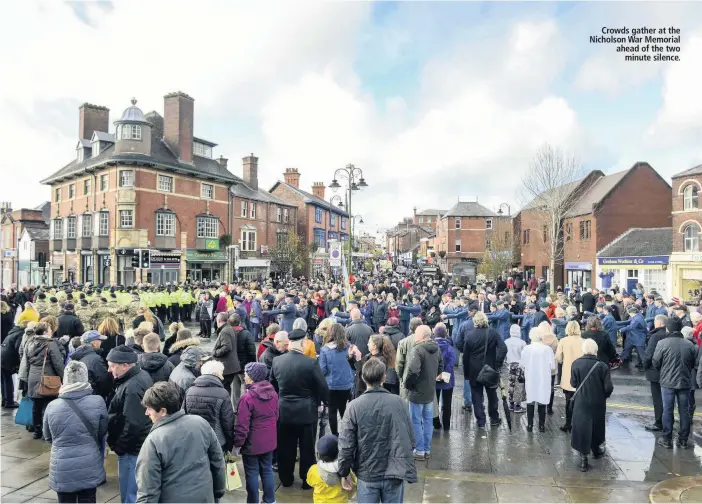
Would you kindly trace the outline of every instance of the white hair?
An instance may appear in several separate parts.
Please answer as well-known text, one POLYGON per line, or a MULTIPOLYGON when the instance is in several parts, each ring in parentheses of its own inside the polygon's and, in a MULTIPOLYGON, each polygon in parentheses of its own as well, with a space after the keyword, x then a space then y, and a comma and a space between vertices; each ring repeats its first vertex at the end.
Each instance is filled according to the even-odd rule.
POLYGON ((581 347, 584 355, 592 355, 597 356, 598 350, 598 345, 593 339, 589 338, 585 338, 582 340, 581 347))
POLYGON ((215 360, 209 360, 203 364, 200 371, 202 375, 213 375, 223 379, 224 366, 222 362, 215 360))
POLYGON ((542 329, 538 327, 537 327, 530 329, 529 336, 530 341, 534 343, 541 342, 542 342, 544 334, 542 329))
POLYGON ((307 331, 307 324, 304 318, 296 318, 293 324, 293 330, 298 330, 307 331))

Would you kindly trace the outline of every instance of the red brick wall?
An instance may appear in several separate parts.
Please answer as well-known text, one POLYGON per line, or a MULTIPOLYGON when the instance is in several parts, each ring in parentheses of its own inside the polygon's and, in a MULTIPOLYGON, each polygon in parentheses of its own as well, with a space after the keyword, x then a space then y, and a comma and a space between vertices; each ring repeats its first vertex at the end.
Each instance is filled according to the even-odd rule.
POLYGON ((598 242, 598 224, 600 219, 590 215, 586 215, 567 219, 563 222, 566 230, 569 223, 572 227, 572 232, 570 237, 564 235, 564 262, 590 262, 592 265, 592 271, 595 272, 597 246, 598 242), (590 220, 590 239, 580 239, 580 222, 585 222, 590 220))
POLYGON ((515 232, 519 231, 519 236, 515 236, 514 239, 518 240, 520 257, 516 258, 515 262, 519 262, 519 266, 522 270, 525 266, 533 266, 537 276, 541 276, 544 267, 549 267, 549 247, 548 242, 544 242, 543 237, 543 219, 535 210, 523 210, 520 215, 519 224, 518 228, 515 232), (524 244, 523 240, 524 230, 529 230, 529 244, 524 244))
POLYGON ((696 175, 692 176, 682 177, 673 180, 672 191, 672 206, 673 212, 672 217, 673 239, 673 252, 684 252, 682 230, 684 224, 689 221, 695 221, 702 227, 702 211, 700 208, 693 210, 684 211, 682 190, 691 183, 697 182, 699 189, 699 193, 700 203, 702 203, 702 175, 696 175))

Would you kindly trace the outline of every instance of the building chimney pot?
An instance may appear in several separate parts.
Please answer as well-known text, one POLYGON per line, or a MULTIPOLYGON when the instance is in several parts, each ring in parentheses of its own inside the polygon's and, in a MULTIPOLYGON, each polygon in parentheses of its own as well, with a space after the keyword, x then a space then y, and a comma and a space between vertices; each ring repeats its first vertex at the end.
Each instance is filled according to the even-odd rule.
POLYGON ((225 169, 227 169, 228 162, 228 158, 224 158, 221 154, 220 156, 221 157, 217 159, 217 162, 225 169))
POLYGON ((251 155, 243 158, 243 179, 245 183, 255 190, 259 189, 258 188, 258 159, 252 152, 251 155))
POLYGON ((88 103, 83 103, 79 108, 79 139, 91 140, 94 132, 97 131, 108 133, 109 129, 109 108, 88 103))
POLYGON ((168 146, 171 148, 181 162, 193 164, 194 106, 194 99, 181 91, 164 95, 164 116, 163 137, 168 146))
POLYGON ((325 187, 323 182, 314 182, 312 188, 313 195, 319 198, 324 200, 325 198, 325 187))
POLYGON ((284 177, 285 183, 296 188, 299 188, 300 175, 297 168, 286 168, 284 173, 284 177))

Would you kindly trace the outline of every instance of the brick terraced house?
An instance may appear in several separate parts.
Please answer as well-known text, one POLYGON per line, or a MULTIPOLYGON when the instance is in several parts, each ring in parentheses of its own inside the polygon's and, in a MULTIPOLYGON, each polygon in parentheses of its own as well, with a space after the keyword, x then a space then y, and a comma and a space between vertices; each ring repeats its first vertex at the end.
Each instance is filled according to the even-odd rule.
POLYGON ((676 174, 672 178, 672 212, 673 246, 670 262, 672 270, 672 289, 673 295, 685 300, 698 302, 701 298, 702 284, 702 209, 700 203, 700 195, 702 195, 702 164, 676 174))

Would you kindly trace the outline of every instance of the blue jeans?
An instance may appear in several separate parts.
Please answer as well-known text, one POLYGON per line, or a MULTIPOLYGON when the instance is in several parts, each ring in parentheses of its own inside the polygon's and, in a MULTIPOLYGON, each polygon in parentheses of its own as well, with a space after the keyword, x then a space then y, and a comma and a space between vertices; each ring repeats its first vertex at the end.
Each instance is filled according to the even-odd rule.
POLYGON ((638 362, 642 365, 645 352, 645 348, 643 344, 634 344, 630 340, 630 338, 627 338, 624 345, 624 350, 620 356, 620 360, 625 361, 629 359, 632 349, 636 348, 637 353, 639 361, 638 362))
POLYGON ((245 473, 247 496, 247 503, 253 503, 258 504, 259 500, 259 484, 258 486, 259 473, 262 482, 263 490, 263 503, 271 503, 275 502, 275 484, 272 466, 272 458, 273 452, 269 452, 261 455, 242 455, 243 462, 245 473))
POLYGON ((661 386, 663 405, 663 416, 662 420, 663 426, 663 437, 668 440, 672 440, 672 435, 674 419, 674 409, 676 397, 678 402, 678 410, 680 425, 678 439, 686 441, 690 433, 690 424, 689 403, 690 389, 672 389, 661 386))
POLYGON ((366 482, 360 479, 357 480, 357 501, 360 503, 367 503, 371 504, 378 503, 404 503, 404 480, 391 478, 373 482, 366 482))
MULTIPOLYGON (((431 452, 431 443, 433 431, 433 401, 426 404, 421 404, 409 402, 410 414, 414 430, 416 442, 416 452, 420 455, 431 452)), ((359 502, 366 502, 361 500, 359 496, 359 502)))
POLYGON ((118 457, 118 473, 120 492, 121 502, 127 504, 136 503, 137 492, 136 471, 136 467, 137 455, 123 455, 118 457))
POLYGON ((465 379, 467 380, 464 380, 464 391, 463 395, 464 399, 464 406, 471 406, 472 409, 472 397, 471 388, 469 380, 465 379))

